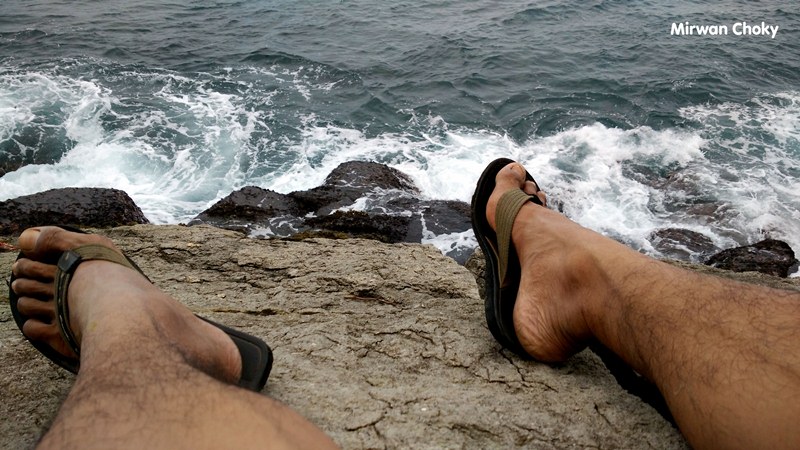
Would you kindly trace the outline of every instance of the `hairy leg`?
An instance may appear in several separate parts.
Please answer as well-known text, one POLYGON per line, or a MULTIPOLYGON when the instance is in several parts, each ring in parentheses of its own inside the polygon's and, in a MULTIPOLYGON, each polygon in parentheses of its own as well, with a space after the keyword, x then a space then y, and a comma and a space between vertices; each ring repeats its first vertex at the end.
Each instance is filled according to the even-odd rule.
MULTIPOLYGON (((75 383, 50 429, 40 443, 40 447, 77 448, 199 448, 328 447, 334 445, 321 431, 285 406, 264 396, 227 384, 238 380, 242 362, 234 344, 222 331, 195 317, 189 310, 154 286, 133 270, 106 261, 86 261, 78 267, 69 288, 68 297, 72 329, 81 346, 81 367, 75 383)), ((17 261, 12 268, 17 278, 11 287, 20 297, 18 305, 21 313, 30 318, 23 327, 23 333, 31 339, 44 341, 66 355, 72 353, 62 340, 54 320, 53 289, 54 261, 61 252, 87 243, 98 243, 113 247, 110 241, 100 236, 78 234, 51 227, 26 230, 18 241, 26 257, 17 261)))
MULTIPOLYGON (((645 256, 599 234, 579 226, 556 212, 531 204, 523 207, 513 226, 512 237, 523 271, 514 317, 515 327, 524 348, 534 357, 547 361, 562 360, 585 346, 591 337, 599 340, 659 387, 682 432, 696 448, 800 448, 800 341, 800 293, 745 284, 683 270, 645 256)), ((493 225, 495 208, 501 194, 509 189, 532 190, 524 184, 524 168, 513 163, 498 174, 496 190, 488 206, 487 217, 493 225)))

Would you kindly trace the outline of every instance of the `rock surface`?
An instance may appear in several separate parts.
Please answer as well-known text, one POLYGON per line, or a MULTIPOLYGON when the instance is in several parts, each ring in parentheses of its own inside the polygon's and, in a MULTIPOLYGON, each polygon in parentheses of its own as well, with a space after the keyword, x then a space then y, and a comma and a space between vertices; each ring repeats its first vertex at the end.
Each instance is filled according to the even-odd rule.
POLYGON ((709 258, 706 264, 717 268, 738 272, 754 271, 780 277, 787 277, 791 269, 795 268, 798 262, 793 251, 789 245, 782 241, 771 239, 766 239, 755 244, 724 250, 709 258))
POLYGON ((698 232, 681 228, 664 228, 656 230, 652 233, 649 239, 656 250, 666 257, 671 258, 695 262, 700 262, 719 250, 710 238, 698 232))
POLYGON ((123 225, 144 224, 148 222, 141 210, 125 192, 117 189, 95 188, 64 188, 50 190, 0 202, 0 235, 14 235, 29 227, 44 224, 61 224, 85 227, 111 227, 123 225))
MULTIPOLYGON (((384 244, 376 241, 311 239, 299 242, 246 239, 239 233, 212 228, 140 225, 101 231, 116 241, 160 287, 200 314, 264 338, 274 349, 275 364, 264 394, 281 400, 314 422, 345 448, 643 448, 686 449, 682 436, 651 408, 621 389, 594 354, 586 350, 557 367, 524 360, 499 349, 487 330, 473 274, 432 247, 415 244, 384 244)), ((0 308, 0 449, 31 448, 54 415, 75 377, 45 360, 20 334, 5 303, 0 308)), ((0 273, 7 275, 16 254, 0 252, 0 273)))
MULTIPOLYGON (((287 237, 295 235, 306 236, 311 235, 368 238, 390 243, 406 242, 417 243, 430 237, 467 232, 471 227, 469 205, 461 201, 425 200, 419 199, 419 190, 406 174, 382 164, 363 161, 350 161, 342 164, 332 171, 322 185, 308 190, 282 194, 252 186, 235 191, 195 217, 188 225, 206 224, 256 235, 287 237)), ((461 263, 465 262, 472 250, 455 246, 447 254, 461 263)))

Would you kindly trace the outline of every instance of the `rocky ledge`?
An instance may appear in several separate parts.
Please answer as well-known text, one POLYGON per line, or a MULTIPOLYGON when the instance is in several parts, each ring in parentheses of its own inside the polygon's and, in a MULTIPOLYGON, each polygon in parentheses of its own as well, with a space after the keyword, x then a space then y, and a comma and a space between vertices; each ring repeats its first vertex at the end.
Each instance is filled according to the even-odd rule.
MULTIPOLYGON (((415 244, 388 244, 360 239, 309 239, 302 241, 250 239, 237 232, 208 227, 138 225, 102 230, 142 267, 154 283, 197 313, 263 338, 274 350, 275 366, 263 394, 279 399, 313 421, 345 448, 642 448, 687 449, 682 436, 652 408, 620 387, 598 357, 587 350, 556 366, 523 360, 499 347, 487 329, 474 274, 431 246, 415 244)), ((21 337, 4 299, 0 309, 0 399, 0 449, 31 448, 49 423, 75 378, 46 359, 21 337)), ((721 271, 703 265, 692 268, 791 289, 800 289, 800 280, 721 271)), ((0 253, 0 273, 8 274, 16 253, 0 253)))
MULTIPOLYGON (((193 227, 139 225, 104 230, 160 287, 199 314, 263 338, 274 349, 275 365, 264 394, 281 400, 314 422, 345 448, 636 448, 687 448, 682 436, 649 406, 622 390, 595 355, 586 350, 557 367, 523 360, 499 348, 488 331, 473 274, 431 246, 415 244, 387 244, 357 239, 288 241, 247 239, 240 233, 203 226, 193 227)), ((0 449, 31 448, 52 418, 75 377, 50 363, 22 338, 6 305, 0 305, 0 424, 0 449)), ((16 254, 0 252, 0 273, 8 274, 16 254)))

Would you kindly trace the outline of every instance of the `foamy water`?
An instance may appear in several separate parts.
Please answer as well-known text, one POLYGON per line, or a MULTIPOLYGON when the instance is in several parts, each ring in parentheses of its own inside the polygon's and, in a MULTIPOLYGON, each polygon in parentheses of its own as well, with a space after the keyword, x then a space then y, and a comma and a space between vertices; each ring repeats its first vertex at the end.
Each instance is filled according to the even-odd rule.
MULTIPOLYGON (((0 178, 0 200, 60 187, 106 187, 126 190, 153 223, 183 223, 233 190, 250 184, 284 193, 316 187, 337 165, 350 160, 373 160, 388 164, 410 175, 426 198, 469 201, 476 179, 487 163, 498 157, 509 157, 525 164, 549 195, 552 203, 577 222, 625 241, 635 247, 657 255, 647 239, 654 230, 666 227, 688 228, 710 237, 720 249, 750 242, 769 236, 785 240, 794 248, 800 248, 800 183, 798 179, 800 113, 799 94, 790 92, 756 98, 747 105, 700 106, 682 109, 681 115, 699 125, 695 128, 654 130, 646 126, 623 130, 595 123, 518 143, 498 132, 449 126, 441 117, 418 118, 411 131, 368 136, 362 131, 317 123, 313 116, 303 117, 296 141, 270 135, 264 119, 268 112, 247 108, 237 94, 215 92, 202 87, 177 93, 172 85, 193 82, 173 75, 154 75, 167 80, 158 95, 163 104, 156 113, 145 111, 124 116, 114 108, 125 100, 90 82, 34 74, 1 79, 4 114, 0 130, 4 136, 51 110, 58 110, 63 121, 49 126, 63 129, 74 144, 56 163, 27 165, 0 178), (730 212, 716 216, 713 222, 674 207, 697 196, 724 205, 730 212), (681 181, 671 188, 645 183, 632 176, 631 166, 674 174, 681 181), (125 127, 108 130, 108 117, 127 122, 125 127), (153 128, 161 130, 162 135, 146 133, 153 128), (271 164, 273 155, 283 163, 271 164)), ((447 250, 455 246, 475 246, 470 232, 445 236, 426 235, 424 240, 447 250)), ((294 79, 290 82, 301 92, 311 90, 294 79)))

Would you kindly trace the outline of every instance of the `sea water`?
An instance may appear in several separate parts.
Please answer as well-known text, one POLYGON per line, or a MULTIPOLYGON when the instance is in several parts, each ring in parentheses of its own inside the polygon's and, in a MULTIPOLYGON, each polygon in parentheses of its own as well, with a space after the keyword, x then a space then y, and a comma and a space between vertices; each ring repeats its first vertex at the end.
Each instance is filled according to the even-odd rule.
MULTIPOLYGON (((501 155, 524 163, 549 195, 553 205, 575 221, 658 256, 649 238, 656 229, 675 227, 700 232, 722 249, 771 237, 784 240, 800 252, 800 7, 796 1, 749 2, 555 1, 461 1, 427 2, 198 0, 183 2, 143 0, 75 1, 3 0, 0 10, 0 200, 66 186, 114 187, 126 191, 154 223, 183 223, 234 190, 250 184, 284 193, 318 186, 335 166, 348 160, 373 160, 410 174, 426 198, 469 201, 478 176, 488 162, 501 155), (734 25, 745 23, 777 28, 775 34, 733 34, 734 25), (692 33, 675 33, 675 24, 695 27, 692 33), (729 33, 698 33, 699 26, 729 33)), ((469 232, 424 239, 443 248, 476 245, 469 232)))

